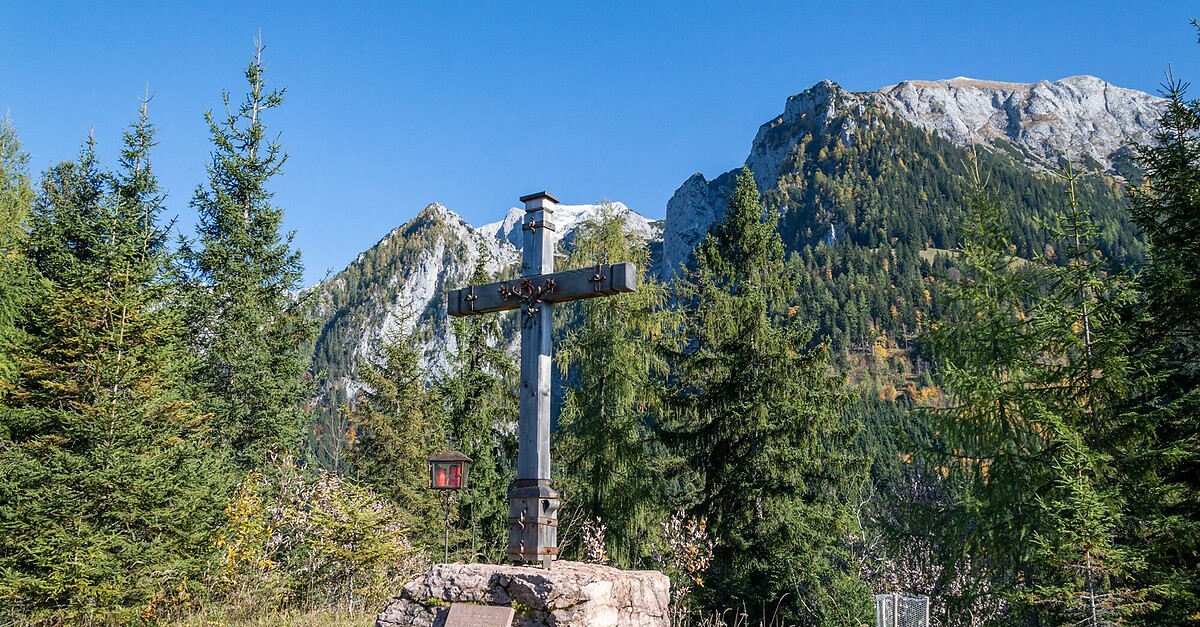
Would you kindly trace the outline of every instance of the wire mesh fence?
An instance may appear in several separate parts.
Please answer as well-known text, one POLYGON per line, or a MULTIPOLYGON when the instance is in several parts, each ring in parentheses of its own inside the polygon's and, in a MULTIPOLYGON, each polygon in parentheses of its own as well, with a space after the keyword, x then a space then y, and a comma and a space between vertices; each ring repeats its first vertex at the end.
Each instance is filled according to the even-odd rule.
POLYGON ((913 596, 897 593, 875 595, 876 611, 876 627, 929 627, 929 598, 923 595, 913 596))

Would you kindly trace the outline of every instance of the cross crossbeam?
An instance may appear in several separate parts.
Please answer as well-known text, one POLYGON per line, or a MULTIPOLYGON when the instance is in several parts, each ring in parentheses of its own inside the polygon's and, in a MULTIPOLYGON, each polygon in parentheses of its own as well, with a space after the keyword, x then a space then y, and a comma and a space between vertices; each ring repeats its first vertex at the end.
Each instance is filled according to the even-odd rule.
POLYGON ((624 262, 613 264, 601 264, 591 267, 523 278, 454 290, 447 292, 447 313, 451 316, 462 316, 497 312, 517 309, 534 302, 549 303, 558 303, 631 292, 636 289, 636 267, 633 263, 624 262))

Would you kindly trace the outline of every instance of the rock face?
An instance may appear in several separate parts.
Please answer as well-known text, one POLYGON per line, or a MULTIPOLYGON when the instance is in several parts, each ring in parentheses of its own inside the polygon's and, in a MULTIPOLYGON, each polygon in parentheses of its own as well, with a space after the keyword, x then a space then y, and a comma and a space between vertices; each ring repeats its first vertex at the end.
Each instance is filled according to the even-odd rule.
POLYGON ((1089 157, 1107 168, 1113 167, 1114 155, 1131 142, 1148 143, 1161 113, 1162 99, 1137 91, 1117 87, 1093 76, 1072 76, 1055 82, 1041 81, 1030 84, 977 80, 963 77, 938 81, 908 81, 881 89, 876 98, 888 104, 895 114, 925 129, 934 131, 959 145, 988 144, 998 139, 1008 141, 1020 148, 1035 164, 1054 165, 1060 155, 1076 160, 1089 157))
POLYGON ((444 627, 450 603, 464 603, 507 606, 515 608, 514 627, 669 627, 669 580, 665 575, 652 571, 625 571, 607 566, 559 561, 549 570, 530 567, 475 564, 437 564, 421 577, 407 584, 398 597, 394 597, 377 619, 376 627, 444 627))
MULTIPOLYGON (((1055 82, 1013 83, 962 78, 934 81, 907 81, 872 92, 849 92, 827 80, 788 98, 782 114, 760 126, 745 162, 754 173, 760 192, 776 189, 786 164, 793 160, 797 143, 808 133, 838 134, 843 144, 852 145, 860 124, 876 122, 884 115, 937 134, 959 146, 977 145, 987 150, 1004 150, 1035 170, 1054 170, 1063 156, 1085 168, 1120 174, 1120 164, 1129 158, 1131 143, 1150 143, 1165 101, 1145 93, 1117 87, 1092 76, 1073 76, 1055 82)), ((663 276, 670 276, 685 262, 710 225, 723 217, 736 169, 710 181, 698 173, 683 183, 668 202, 663 247, 663 276)))

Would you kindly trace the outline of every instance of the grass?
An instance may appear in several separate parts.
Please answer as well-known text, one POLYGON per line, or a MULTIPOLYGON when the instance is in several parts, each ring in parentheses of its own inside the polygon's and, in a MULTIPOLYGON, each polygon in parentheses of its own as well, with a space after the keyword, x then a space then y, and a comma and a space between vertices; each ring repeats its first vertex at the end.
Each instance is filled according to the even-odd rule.
POLYGON ((182 619, 165 623, 165 627, 370 627, 374 625, 377 614, 366 612, 361 612, 351 615, 329 609, 308 611, 253 611, 247 612, 242 608, 236 611, 225 608, 209 609, 182 619))
POLYGON ((932 264, 935 260, 936 256, 940 254, 949 256, 953 258, 959 255, 958 251, 949 249, 933 248, 928 248, 922 249, 919 253, 920 258, 925 261, 932 264))
MULTIPOLYGON (((921 259, 932 264, 938 255, 944 255, 948 256, 952 259, 958 259, 961 255, 961 251, 952 249, 934 248, 924 248, 918 254, 921 259)), ((1021 257, 1013 256, 1009 256, 1010 266, 1018 268, 1022 267, 1031 262, 1021 257)))

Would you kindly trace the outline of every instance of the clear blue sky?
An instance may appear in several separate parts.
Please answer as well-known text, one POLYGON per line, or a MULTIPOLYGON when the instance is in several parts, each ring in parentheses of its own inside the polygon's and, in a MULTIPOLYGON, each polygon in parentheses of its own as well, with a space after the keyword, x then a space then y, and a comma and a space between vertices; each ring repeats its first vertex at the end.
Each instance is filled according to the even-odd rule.
POLYGON ((306 283, 337 270, 430 202, 442 202, 475 225, 495 220, 523 194, 547 188, 569 204, 616 199, 651 217, 661 217, 675 188, 697 170, 711 177, 742 163, 759 124, 780 113, 786 98, 827 77, 852 90, 871 90, 907 79, 937 79, 958 76, 1025 82, 1091 73, 1119 86, 1156 92, 1168 65, 1200 87, 1200 47, 1189 19, 1200 16, 1200 4, 1188 1, 987 1, 755 2, 624 2, 248 2, 84 2, 0 0, 0 115, 9 112, 37 171, 72 156, 92 128, 110 165, 148 83, 153 96, 150 113, 160 132, 155 164, 169 193, 168 212, 187 233, 195 220, 188 204, 210 154, 203 110, 220 107, 221 90, 244 94, 242 72, 261 27, 269 82, 287 88, 287 102, 265 121, 291 154, 285 172, 272 186, 307 265, 306 283))

